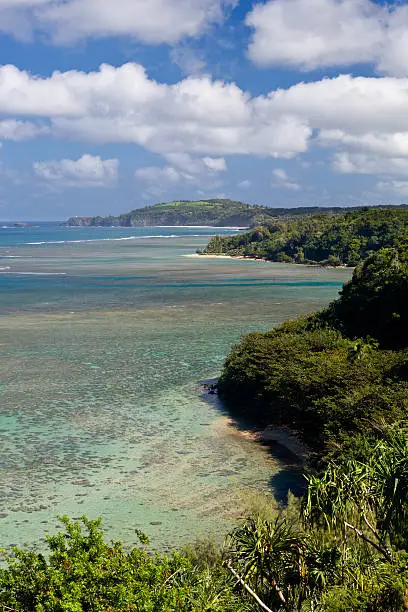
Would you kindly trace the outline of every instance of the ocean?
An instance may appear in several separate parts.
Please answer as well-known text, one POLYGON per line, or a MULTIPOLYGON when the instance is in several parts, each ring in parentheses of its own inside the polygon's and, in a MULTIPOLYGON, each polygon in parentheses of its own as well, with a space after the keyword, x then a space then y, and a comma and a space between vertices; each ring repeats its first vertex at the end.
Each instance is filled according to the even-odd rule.
POLYGON ((0 431, 0 546, 39 546, 46 533, 56 532, 57 515, 101 517, 108 537, 136 544, 136 528, 149 534, 154 549, 165 550, 209 533, 221 536, 240 514, 242 496, 249 490, 285 495, 293 476, 290 461, 274 453, 232 427, 217 397, 205 395, 199 381, 216 377, 230 348, 245 332, 267 330, 288 318, 318 309, 336 296, 343 283, 350 278, 350 271, 241 260, 193 257, 196 249, 204 247, 211 235, 236 233, 228 228, 151 227, 147 228, 66 228, 50 222, 15 228, 5 222, 0 229, 1 384, 0 431))

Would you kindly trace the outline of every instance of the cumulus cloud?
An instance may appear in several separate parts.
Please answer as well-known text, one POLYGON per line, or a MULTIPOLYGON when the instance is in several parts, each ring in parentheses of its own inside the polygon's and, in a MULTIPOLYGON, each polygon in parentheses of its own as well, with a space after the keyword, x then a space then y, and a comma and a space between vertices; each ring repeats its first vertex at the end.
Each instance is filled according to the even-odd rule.
POLYGON ((119 161, 115 159, 102 160, 99 156, 93 156, 85 153, 82 157, 77 160, 68 159, 34 162, 33 168, 36 175, 42 180, 57 187, 105 187, 110 186, 116 182, 118 175, 119 161))
POLYGON ((179 178, 186 181, 191 177, 225 171, 227 155, 248 155, 277 158, 291 158, 309 150, 313 144, 339 151, 333 167, 340 172, 368 173, 367 167, 383 174, 400 174, 406 163, 397 161, 408 156, 408 78, 387 77, 373 78, 342 75, 313 82, 299 83, 287 89, 278 89, 266 95, 252 97, 233 83, 212 80, 207 76, 186 78, 171 85, 159 83, 149 78, 142 66, 132 63, 117 67, 102 65, 98 71, 86 73, 77 71, 57 72, 48 77, 36 77, 13 66, 0 66, 0 113, 8 116, 8 133, 28 137, 35 135, 36 130, 48 130, 53 136, 95 143, 134 143, 163 156, 169 168, 173 168, 179 178), (18 116, 40 118, 41 125, 17 120, 18 116), (371 158, 395 161, 368 162, 371 158))
POLYGON ((300 190, 300 185, 295 182, 290 178, 285 170, 280 168, 277 168, 272 171, 273 179, 272 186, 276 188, 285 189, 296 191, 300 190))
POLYGON ((187 78, 173 85, 161 84, 149 79, 141 65, 125 64, 119 68, 103 64, 99 71, 87 73, 77 71, 57 72, 46 78, 38 78, 13 66, 0 66, 0 112, 15 115, 31 115, 51 118, 52 132, 59 136, 97 142, 126 142, 138 144, 152 151, 163 154, 186 152, 217 157, 229 154, 251 154, 276 157, 290 157, 306 150, 312 132, 307 119, 298 119, 293 113, 286 113, 285 109, 275 112, 271 101, 263 103, 261 98, 252 98, 235 84, 212 80, 208 77, 187 78))
POLYGON ((222 172, 227 170, 226 162, 224 158, 216 158, 206 157, 202 158, 194 157, 186 153, 177 152, 175 153, 168 153, 164 155, 165 159, 171 164, 179 169, 183 173, 186 175, 191 175, 202 174, 203 172, 212 173, 222 172))
POLYGON ((227 168, 226 163, 224 158, 218 158, 204 157, 203 160, 202 160, 204 164, 210 171, 215 172, 222 172, 227 170, 227 168))
POLYGON ((385 182, 382 181, 377 183, 377 189, 387 194, 391 194, 399 196, 408 196, 408 181, 397 181, 393 181, 385 182))
POLYGON ((34 123, 26 121, 18 121, 14 119, 7 120, 0 120, 0 140, 22 141, 32 139, 40 135, 48 133, 49 131, 48 127, 34 124, 34 123))
POLYGON ((223 184, 217 177, 218 174, 227 171, 225 159, 221 158, 212 158, 208 157, 200 158, 196 158, 184 153, 166 154, 166 159, 173 164, 163 167, 153 166, 140 168, 135 171, 135 177, 137 180, 145 183, 147 193, 151 195, 160 195, 164 193, 171 187, 177 184, 184 184, 207 188, 218 188, 223 184))
POLYGON ((387 175, 408 176, 408 157, 380 157, 363 154, 355 154, 347 152, 341 152, 334 155, 333 166, 335 170, 341 173, 374 174, 372 175, 387 175))
POLYGON ((351 65, 361 63, 370 63, 375 65, 380 72, 395 75, 408 75, 408 6, 381 5, 370 0, 269 0, 265 3, 256 4, 246 19, 246 24, 254 30, 249 49, 249 55, 252 60, 261 65, 287 65, 297 67, 303 70, 311 70, 321 67, 351 65))
POLYGON ((348 134, 340 130, 322 130, 319 135, 319 143, 323 146, 327 147, 334 146, 341 146, 356 150, 365 151, 385 156, 390 155, 408 155, 408 132, 382 133, 368 133, 361 135, 348 134))
POLYGON ((164 43, 174 43, 186 36, 195 36, 202 32, 209 24, 220 21, 227 6, 235 4, 235 0, 164 0, 117 0, 113 2, 109 0, 0 0, 0 28, 19 36, 31 29, 48 34, 54 42, 65 44, 74 42, 80 39, 113 36, 128 36, 147 43, 157 44, 164 43))
POLYGON ((341 75, 334 78, 326 78, 313 82, 297 84, 285 90, 279 89, 271 93, 265 98, 260 97, 257 104, 272 108, 277 112, 286 112, 297 117, 307 118, 315 129, 341 130, 346 133, 360 134, 371 133, 391 133, 408 131, 408 115, 405 110, 408 100, 408 79, 404 78, 385 77, 381 78, 355 77, 348 75, 341 75))

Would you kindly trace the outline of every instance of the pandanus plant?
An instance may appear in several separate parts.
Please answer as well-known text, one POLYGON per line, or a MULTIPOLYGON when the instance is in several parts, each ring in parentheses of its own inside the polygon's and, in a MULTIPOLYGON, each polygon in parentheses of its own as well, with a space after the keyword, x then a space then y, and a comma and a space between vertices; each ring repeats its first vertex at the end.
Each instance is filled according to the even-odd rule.
POLYGON ((408 549, 408 432, 404 427, 397 426, 384 431, 384 438, 373 446, 365 460, 345 459, 340 463, 331 462, 323 474, 308 476, 308 491, 305 497, 301 521, 293 521, 282 509, 275 520, 269 521, 256 516, 251 517, 232 533, 230 539, 230 564, 271 609, 292 611, 326 609, 322 603, 330 589, 351 589, 350 593, 375 593, 371 596, 378 600, 374 607, 363 608, 373 610, 391 610, 408 609, 408 587, 404 595, 405 579, 408 571, 406 564, 407 554, 397 552, 401 549, 408 549))
POLYGON ((408 431, 405 427, 395 426, 386 430, 384 438, 375 444, 366 460, 345 459, 340 463, 331 463, 322 476, 310 476, 305 508, 305 518, 313 523, 322 519, 330 530, 351 532, 387 561, 392 561, 393 549, 407 547, 408 523, 408 431))
POLYGON ((306 599, 317 601, 322 590, 335 579, 340 555, 336 546, 322 544, 313 534, 307 533, 280 515, 272 522, 255 516, 250 518, 231 534, 231 556, 232 562, 244 578, 264 601, 271 605, 273 610, 277 609, 300 611, 306 599))

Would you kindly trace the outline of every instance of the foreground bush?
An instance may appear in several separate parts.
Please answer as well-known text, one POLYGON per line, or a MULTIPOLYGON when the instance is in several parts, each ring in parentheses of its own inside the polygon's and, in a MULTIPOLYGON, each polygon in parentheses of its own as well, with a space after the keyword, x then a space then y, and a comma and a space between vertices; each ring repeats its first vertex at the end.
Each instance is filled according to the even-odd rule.
MULTIPOLYGON (((72 522, 64 516, 61 520, 66 531, 47 537, 49 555, 14 549, 13 556, 8 558, 8 569, 0 569, 0 610, 32 612, 112 612, 133 610, 139 612, 167 611, 222 612, 244 611, 249 609, 245 600, 238 600, 233 591, 234 583, 229 573, 220 565, 212 567, 205 563, 199 568, 187 557, 175 553, 171 556, 150 555, 143 547, 137 547, 127 553, 120 542, 107 543, 100 528, 100 520, 94 521, 83 518, 81 522, 72 522)), ((141 543, 147 544, 147 537, 140 533, 141 543)))

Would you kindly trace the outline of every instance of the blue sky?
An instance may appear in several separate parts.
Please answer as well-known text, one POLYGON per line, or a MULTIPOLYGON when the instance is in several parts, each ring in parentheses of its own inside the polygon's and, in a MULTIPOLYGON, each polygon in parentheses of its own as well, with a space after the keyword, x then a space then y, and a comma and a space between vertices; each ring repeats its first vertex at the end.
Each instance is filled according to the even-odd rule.
POLYGON ((408 201, 408 6, 406 1, 338 0, 91 0, 0 0, 0 219, 63 219, 72 215, 114 214, 161 201, 226 197, 273 206, 340 205, 399 203, 408 201))

